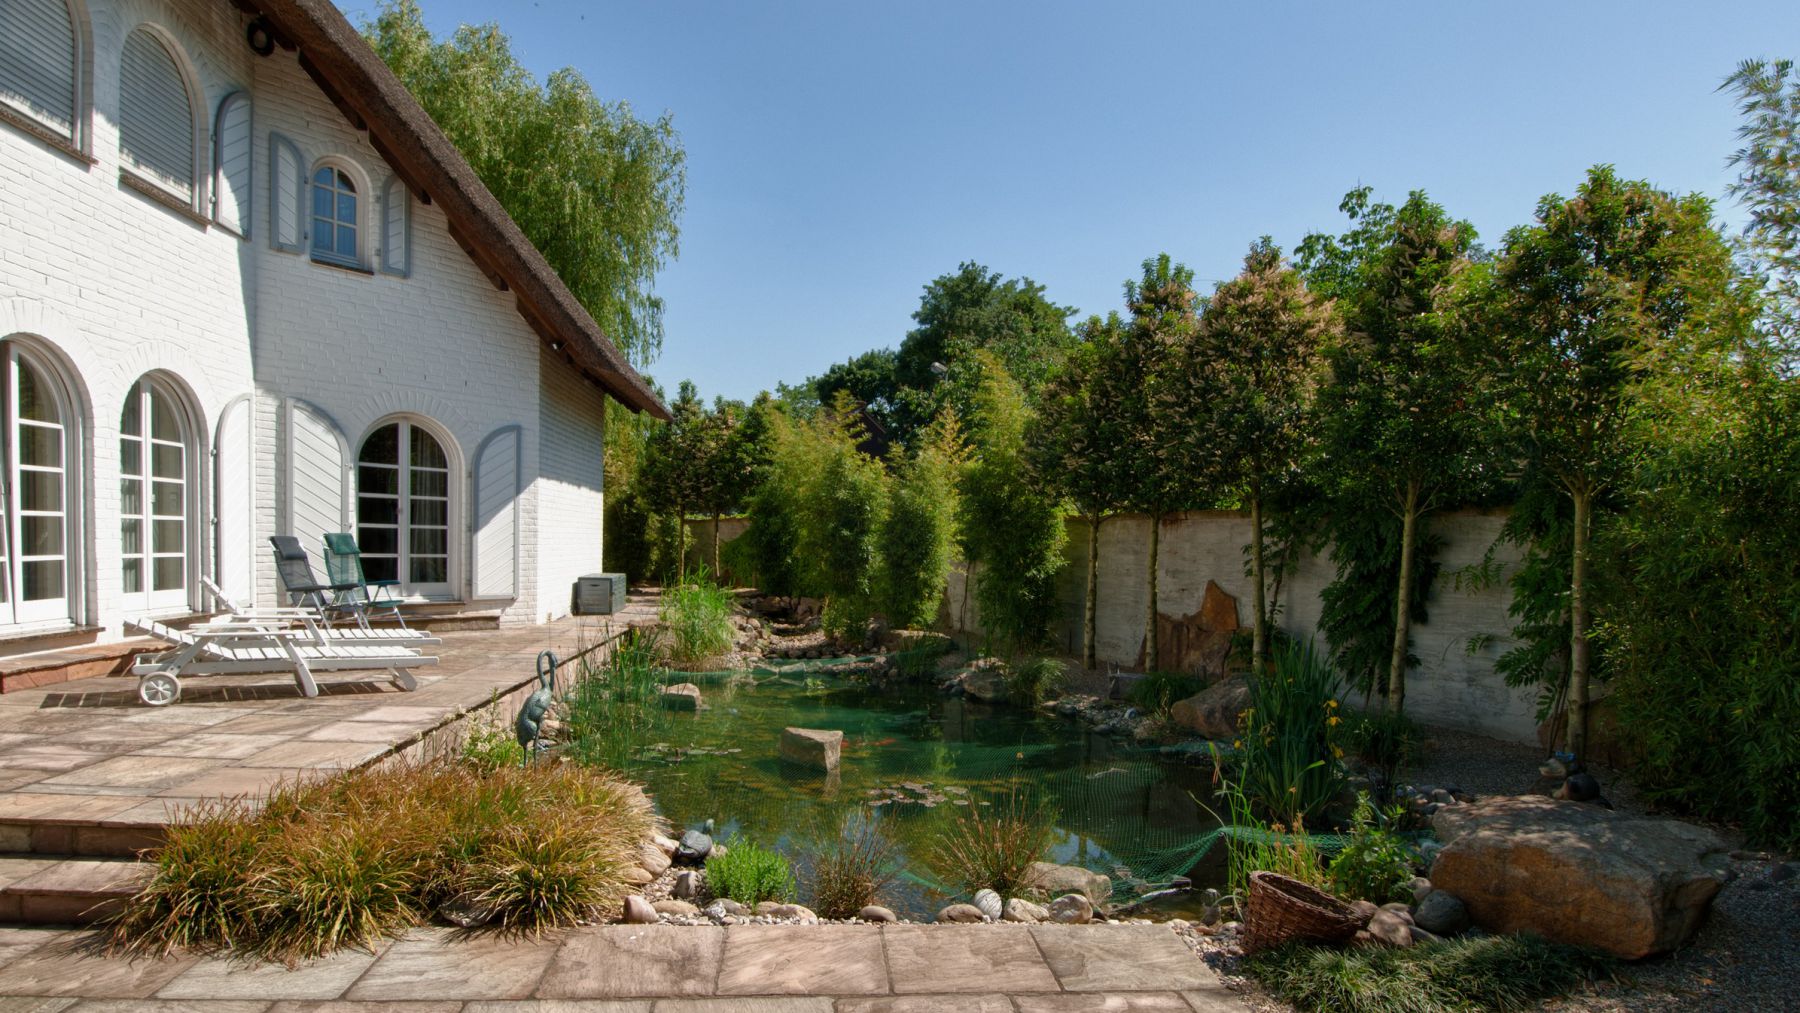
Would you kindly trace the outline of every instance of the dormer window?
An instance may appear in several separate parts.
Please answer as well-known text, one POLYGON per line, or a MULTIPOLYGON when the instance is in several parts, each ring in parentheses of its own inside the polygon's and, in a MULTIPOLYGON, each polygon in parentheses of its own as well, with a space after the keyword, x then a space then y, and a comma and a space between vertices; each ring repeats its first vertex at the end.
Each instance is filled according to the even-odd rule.
POLYGON ((312 181, 312 208, 311 251, 313 259, 346 266, 360 267, 362 263, 358 240, 358 196, 355 183, 347 173, 331 165, 324 165, 315 170, 312 181))

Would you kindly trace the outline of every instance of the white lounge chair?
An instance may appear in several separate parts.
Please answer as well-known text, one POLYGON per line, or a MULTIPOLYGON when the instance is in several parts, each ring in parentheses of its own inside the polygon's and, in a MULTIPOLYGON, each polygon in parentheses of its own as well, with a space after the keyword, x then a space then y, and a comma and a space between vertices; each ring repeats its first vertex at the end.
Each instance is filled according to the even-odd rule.
POLYGON ((333 627, 318 610, 304 606, 268 608, 258 608, 235 602, 209 577, 201 576, 201 584, 215 601, 221 615, 236 620, 264 625, 272 629, 303 628, 313 634, 314 641, 321 644, 380 646, 390 645, 420 648, 439 645, 442 641, 427 631, 397 627, 333 627))
POLYGON ((236 619, 176 629, 153 620, 128 620, 127 626, 174 645, 170 651, 139 656, 131 669, 139 678, 138 696, 146 705, 163 706, 179 700, 181 675, 236 674, 290 671, 303 697, 316 697, 319 693, 313 671, 385 671, 391 683, 406 692, 418 685, 407 669, 438 661, 404 646, 321 642, 314 631, 303 626, 274 628, 266 621, 236 619))

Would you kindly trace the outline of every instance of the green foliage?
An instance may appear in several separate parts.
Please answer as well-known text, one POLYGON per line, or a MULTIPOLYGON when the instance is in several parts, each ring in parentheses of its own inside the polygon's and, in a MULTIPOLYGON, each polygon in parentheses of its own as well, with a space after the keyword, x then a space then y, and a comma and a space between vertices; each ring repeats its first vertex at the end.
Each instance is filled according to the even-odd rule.
POLYGON ((1205 682, 1200 676, 1185 673, 1157 670, 1146 674, 1132 686, 1129 692, 1130 702, 1156 717, 1167 717, 1174 703, 1191 696, 1203 689, 1205 682))
POLYGON ((1632 504, 1599 540, 1599 642, 1608 661, 1610 699, 1637 761, 1632 778, 1650 799, 1686 814, 1741 823, 1752 838, 1784 850, 1800 849, 1800 734, 1800 640, 1794 635, 1800 604, 1800 494, 1800 390, 1792 381, 1755 369, 1730 369, 1682 407, 1643 420, 1658 439, 1631 488, 1632 504))
POLYGON ((1357 806, 1353 814, 1347 842, 1329 864, 1326 877, 1332 893, 1345 899, 1370 901, 1376 904, 1413 900, 1408 884, 1415 876, 1418 857, 1405 840, 1389 828, 1399 820, 1403 810, 1397 807, 1388 811, 1377 810, 1366 793, 1359 793, 1357 806))
MULTIPOLYGON (((1224 803, 1225 814, 1213 813, 1221 825, 1233 829, 1224 836, 1227 853, 1227 891, 1241 909, 1247 902, 1251 873, 1259 871, 1274 872, 1325 890, 1328 886, 1322 855, 1313 845, 1303 822, 1292 824, 1266 822, 1259 812, 1259 807, 1244 792, 1240 783, 1225 776, 1225 765, 1215 744, 1209 743, 1215 767, 1215 780, 1220 786, 1215 796, 1224 803)), ((1196 802, 1210 813, 1214 810, 1196 798, 1196 802)))
POLYGON ((680 520, 672 513, 655 510, 637 483, 623 486, 623 492, 608 495, 605 508, 603 553, 606 565, 611 571, 624 573, 631 582, 665 584, 678 579, 681 567, 678 555, 681 536, 680 520))
POLYGON ((1339 742, 1345 751, 1378 768, 1381 772, 1384 784, 1390 788, 1395 784, 1399 771, 1414 766, 1422 759, 1424 736, 1423 731, 1413 719, 1402 712, 1381 711, 1347 715, 1339 733, 1339 742))
MULTIPOLYGON (((720 401, 709 411, 691 382, 683 381, 671 409, 672 420, 650 432, 637 485, 649 507, 684 521, 694 513, 713 516, 735 511, 745 498, 762 448, 746 439, 733 438, 744 412, 740 405, 720 401)), ((677 530, 678 566, 685 571, 686 528, 677 530)))
POLYGON ((422 922, 444 904, 483 914, 494 927, 530 933, 608 914, 627 885, 621 876, 658 823, 648 801, 636 788, 609 774, 567 764, 508 765, 483 772, 456 762, 361 769, 330 780, 278 785, 257 811, 241 799, 200 806, 170 828, 167 845, 155 853, 152 879, 105 928, 111 944, 136 954, 165 954, 175 949, 221 946, 273 960, 302 960, 350 946, 367 948, 422 922))
POLYGON ((495 720, 470 719, 461 754, 461 761, 472 769, 485 774, 504 766, 518 765, 524 761, 525 755, 513 732, 499 721, 495 720))
POLYGON ((1258 812, 1279 823, 1292 827, 1315 822, 1320 811, 1336 797, 1344 781, 1336 730, 1340 722, 1339 677, 1312 644, 1277 643, 1272 651, 1272 670, 1248 675, 1249 705, 1240 717, 1239 781, 1243 791, 1258 812))
MULTIPOLYGON (((1396 621, 1395 598, 1398 587, 1402 530, 1388 511, 1365 508, 1355 500, 1341 501, 1342 513, 1334 513, 1328 518, 1329 556, 1335 567, 1335 579, 1322 590, 1319 629, 1330 647, 1332 660, 1350 687, 1368 697, 1386 693, 1391 666, 1396 621)), ((1416 542, 1408 621, 1419 625, 1429 619, 1428 602, 1441 568, 1438 558, 1444 539, 1428 532, 1416 542)), ((1409 669, 1420 663, 1409 644, 1405 662, 1409 669)))
POLYGON ((1790 370, 1800 363, 1800 74, 1795 74, 1793 60, 1745 60, 1720 87, 1736 95, 1743 121, 1737 132, 1743 144, 1729 159, 1740 175, 1727 188, 1727 193, 1741 202, 1749 215, 1736 247, 1752 275, 1761 283, 1764 295, 1762 322, 1778 356, 1790 370))
POLYGON ((433 39, 416 0, 385 0, 361 30, 374 50, 404 83, 574 295, 633 364, 644 367, 658 355, 663 337, 662 300, 653 293, 656 273, 678 254, 678 224, 685 198, 685 153, 668 114, 651 121, 637 118, 628 104, 603 102, 574 68, 557 69, 541 84, 518 59, 496 24, 461 26, 449 40, 433 39))
POLYGON ((676 667, 701 665, 728 652, 733 642, 732 616, 734 600, 731 592, 709 580, 703 570, 663 592, 659 617, 668 634, 667 644, 671 660, 676 667))
POLYGON ((1593 953, 1549 942, 1532 935, 1474 937, 1420 944, 1404 949, 1369 947, 1338 948, 1295 944, 1247 957, 1245 967, 1271 994, 1306 1013, 1504 1013, 1540 1008, 1544 1001, 1571 993, 1608 971, 1608 962, 1593 953))
POLYGON ((792 597, 809 593, 810 572, 800 552, 801 533, 806 521, 806 493, 821 465, 827 443, 817 438, 817 422, 795 420, 774 401, 761 396, 752 407, 752 417, 767 428, 767 460, 759 470, 759 479, 747 499, 748 528, 732 545, 742 545, 748 570, 742 574, 766 594, 792 597))
POLYGON ((848 425, 841 405, 839 411, 810 425, 815 440, 822 441, 820 466, 804 485, 799 546, 800 557, 809 563, 807 582, 826 602, 828 631, 838 636, 859 629, 875 613, 875 585, 880 559, 880 536, 888 504, 888 476, 880 463, 857 449, 856 429, 848 425))
POLYGON ((968 465, 963 470, 958 516, 959 541, 965 558, 974 570, 975 589, 983 630, 1012 649, 1027 650, 1045 644, 1057 612, 1055 578, 1065 561, 1061 550, 1066 532, 1056 498, 1036 485, 1025 452, 1025 434, 1030 414, 1019 388, 995 357, 980 351, 974 355, 984 366, 984 377, 977 390, 970 422, 974 445, 968 465))
POLYGON ((955 526, 958 503, 957 475, 962 465, 961 435, 954 416, 948 414, 893 477, 890 506, 880 531, 879 607, 893 626, 901 628, 926 628, 935 622, 946 585, 955 544, 955 526))
POLYGON ((822 919, 854 918, 863 907, 879 903, 881 895, 898 874, 894 845, 876 821, 864 815, 854 815, 846 820, 835 840, 815 856, 812 871, 812 908, 822 919))
POLYGON ((1007 664, 1005 682, 1008 701, 1019 706, 1033 707, 1047 698, 1052 691, 1061 686, 1065 673, 1061 660, 1051 657, 1030 657, 1007 664))
POLYGON ((749 906, 765 901, 790 902, 796 893, 795 879, 787 858, 780 853, 742 837, 735 837, 725 843, 724 853, 715 850, 706 860, 706 880, 713 894, 749 906))
POLYGON ((659 700, 663 682, 659 664, 664 650, 658 632, 639 629, 616 642, 603 662, 596 662, 589 653, 577 661, 578 675, 563 698, 569 753, 583 764, 621 770, 649 740, 664 717, 659 700))
POLYGON ((960 808, 928 846, 927 859, 941 880, 970 894, 982 889, 992 889, 1003 897, 1017 896, 1025 889, 1031 864, 1043 860, 1055 838, 1055 815, 1050 806, 1016 781, 1005 794, 987 805, 973 804, 960 808))

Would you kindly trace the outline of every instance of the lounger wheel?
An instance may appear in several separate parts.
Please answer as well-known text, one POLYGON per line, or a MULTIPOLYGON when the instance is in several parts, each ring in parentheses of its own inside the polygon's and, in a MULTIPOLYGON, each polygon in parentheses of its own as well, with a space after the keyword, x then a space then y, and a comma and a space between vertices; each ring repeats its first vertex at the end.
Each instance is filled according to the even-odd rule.
POLYGON ((142 702, 150 706, 163 706, 175 703, 180 698, 180 683, 176 677, 167 673, 156 673, 140 678, 138 694, 142 702))

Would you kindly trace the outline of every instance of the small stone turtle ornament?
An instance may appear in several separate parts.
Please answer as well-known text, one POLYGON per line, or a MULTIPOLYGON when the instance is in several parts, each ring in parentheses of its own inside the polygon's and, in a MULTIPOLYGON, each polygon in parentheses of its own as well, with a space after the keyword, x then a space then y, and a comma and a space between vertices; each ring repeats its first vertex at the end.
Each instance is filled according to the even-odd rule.
POLYGON ((558 659, 552 651, 546 650, 539 654, 536 661, 538 688, 529 695, 521 706, 515 721, 515 735, 525 754, 524 763, 531 763, 539 752, 543 725, 552 705, 558 659))

